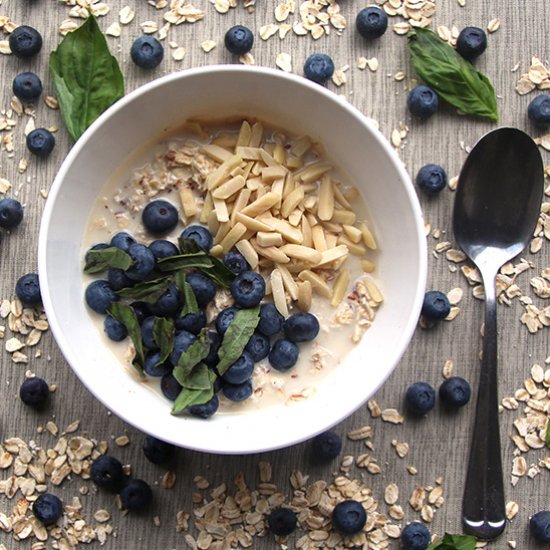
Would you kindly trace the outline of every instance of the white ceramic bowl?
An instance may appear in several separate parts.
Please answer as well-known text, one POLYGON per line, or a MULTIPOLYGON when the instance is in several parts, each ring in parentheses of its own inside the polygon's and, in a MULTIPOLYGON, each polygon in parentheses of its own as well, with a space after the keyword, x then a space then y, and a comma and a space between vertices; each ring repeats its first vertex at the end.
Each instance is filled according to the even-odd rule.
POLYGON ((115 414, 143 431, 180 446, 215 453, 251 453, 284 447, 307 439, 343 420, 364 403, 389 376, 407 347, 416 325, 425 288, 426 266, 426 246, 421 212, 413 186, 397 155, 385 139, 360 112, 330 91, 303 78, 272 70, 231 65, 210 67, 179 72, 151 82, 124 97, 99 118, 76 143, 65 160, 54 182, 45 209, 39 237, 39 273, 43 301, 53 333, 65 358, 87 388, 115 414), (321 379, 314 397, 291 405, 274 406, 247 413, 217 414, 207 421, 187 416, 170 416, 170 402, 148 389, 122 367, 103 341, 84 302, 81 245, 92 206, 107 179, 135 149, 192 116, 222 117, 232 115, 254 116, 298 134, 307 134, 323 143, 329 156, 343 168, 358 187, 368 206, 381 249, 376 276, 386 298, 372 326, 339 367, 321 379))

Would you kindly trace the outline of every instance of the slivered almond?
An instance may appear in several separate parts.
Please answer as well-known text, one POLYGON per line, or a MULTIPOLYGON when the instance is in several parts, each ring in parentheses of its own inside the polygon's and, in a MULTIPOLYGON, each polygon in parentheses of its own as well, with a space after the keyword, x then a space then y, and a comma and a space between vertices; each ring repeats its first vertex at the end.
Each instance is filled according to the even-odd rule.
POLYGON ((338 275, 333 285, 332 292, 332 296, 330 301, 330 305, 334 307, 338 306, 342 301, 347 291, 348 286, 350 281, 350 274, 348 270, 342 269, 338 275))
POLYGON ((214 236, 214 244, 220 244, 221 242, 229 232, 231 230, 231 226, 230 222, 224 222, 219 224, 218 230, 214 236))
POLYGON ((315 225, 311 230, 312 240, 314 248, 320 252, 326 251, 328 247, 326 241, 324 228, 320 225, 315 225))
POLYGON ((278 197, 277 201, 274 206, 277 208, 280 208, 282 201, 284 189, 285 179, 287 178, 279 178, 275 180, 274 181, 271 188, 271 192, 275 193, 278 197))
POLYGON ((303 236, 300 230, 292 226, 287 222, 278 218, 271 217, 267 220, 261 219, 266 223, 271 226, 274 230, 278 232, 282 235, 284 239, 293 244, 298 244, 298 245, 303 243, 303 236))
POLYGON ((241 223, 237 222, 219 243, 223 247, 224 252, 228 252, 243 236, 246 232, 247 228, 241 223))
POLYGON ((295 140, 290 147, 290 151, 294 156, 299 158, 303 156, 307 152, 308 152, 311 147, 311 140, 308 136, 304 136, 295 140))
POLYGON ((219 229, 220 223, 217 218, 216 210, 212 210, 209 215, 207 221, 208 228, 211 234, 216 235, 219 229))
POLYGON ((260 231, 267 232, 272 232, 274 228, 270 224, 263 221, 257 218, 252 218, 242 213, 242 211, 235 214, 235 220, 240 222, 244 225, 249 229, 256 232, 260 231))
POLYGON ((252 131, 250 124, 246 120, 242 122, 239 132, 236 145, 236 150, 241 146, 248 146, 249 144, 252 131))
POLYGON ((370 273, 374 271, 375 269, 375 264, 371 261, 366 259, 362 259, 364 260, 361 260, 361 266, 364 272, 366 273, 370 273))
POLYGON ((333 217, 334 211, 334 201, 333 186, 329 177, 325 175, 322 179, 319 188, 319 197, 317 209, 318 218, 324 221, 329 221, 333 217))
POLYGON ((303 213, 299 208, 295 208, 290 214, 288 217, 288 221, 293 227, 297 227, 300 225, 302 217, 303 217, 303 213))
POLYGON ((313 246, 312 233, 312 229, 307 218, 304 216, 302 216, 301 221, 301 231, 303 236, 303 240, 302 244, 309 247, 313 246))
POLYGON ((360 244, 356 244, 352 242, 346 237, 342 235, 338 237, 337 242, 342 245, 346 245, 350 253, 357 256, 362 256, 366 253, 366 249, 360 244))
POLYGON ((236 220, 236 216, 248 203, 251 195, 251 191, 247 188, 240 189, 240 191, 235 201, 231 214, 231 223, 235 224, 236 220))
POLYGON ((330 263, 345 257, 349 254, 349 248, 345 245, 340 245, 333 248, 327 250, 321 253, 321 260, 317 263, 315 267, 325 266, 330 263))
POLYGON ((298 308, 302 311, 307 312, 310 310, 312 301, 312 286, 310 280, 305 280, 298 284, 298 293, 297 302, 298 308))
MULTIPOLYGON (((276 163, 283 164, 284 166, 286 159, 286 153, 284 147, 282 143, 276 143, 273 153, 273 159, 276 163)), ((268 164, 267 161, 266 164, 268 164)))
POLYGON ((242 175, 237 175, 224 183, 211 192, 214 199, 227 199, 242 189, 245 185, 246 181, 242 175))
POLYGON ((245 208, 242 211, 243 214, 251 217, 255 217, 264 212, 268 210, 276 204, 280 200, 280 196, 276 193, 272 192, 269 192, 264 195, 250 204, 245 208))
POLYGON ((288 270, 284 265, 281 264, 276 266, 280 271, 284 286, 286 290, 294 302, 298 297, 298 287, 291 274, 288 270))
POLYGON ((239 146, 235 148, 235 153, 241 157, 246 160, 252 160, 257 161, 262 160, 261 151, 263 151, 259 148, 255 147, 239 146))
POLYGON ((269 259, 276 263, 284 264, 290 262, 290 258, 279 248, 275 247, 266 247, 256 246, 255 249, 259 255, 269 259))
POLYGON ((356 216, 354 212, 350 210, 339 210, 335 209, 332 216, 330 220, 332 223, 336 223, 344 225, 353 225, 356 220, 356 216))
POLYGON ((263 134, 264 128, 263 130, 263 125, 259 122, 255 122, 252 127, 251 132, 249 143, 249 146, 254 147, 259 147, 262 141, 263 134))
POLYGON ((302 188, 298 187, 288 194, 282 203, 281 208, 281 214, 283 218, 288 218, 289 216, 300 203, 304 198, 304 192, 302 188))
POLYGON ((300 280, 305 281, 309 281, 311 284, 313 289, 321 295, 327 298, 331 298, 331 292, 327 283, 317 274, 310 270, 305 270, 300 272, 298 276, 300 280))
POLYGON ((285 317, 289 316, 288 315, 288 305, 287 305, 282 276, 279 269, 275 268, 272 273, 270 278, 272 293, 274 304, 279 312, 285 317))
POLYGON ((184 185, 179 192, 180 200, 185 218, 189 218, 194 217, 197 213, 197 209, 195 200, 193 192, 190 188, 184 185))
POLYGON ((207 188, 211 191, 221 184, 228 176, 235 167, 240 165, 243 159, 239 155, 234 155, 225 161, 211 173, 207 176, 206 180, 206 184, 207 188))
POLYGON ((372 233, 365 223, 359 224, 359 229, 361 230, 364 244, 371 250, 377 250, 377 244, 372 233))
POLYGON ((216 244, 210 249, 209 254, 215 257, 219 257, 225 253, 223 252, 226 252, 221 244, 216 244))
POLYGON ((358 228, 354 226, 350 225, 343 225, 343 228, 344 232, 350 240, 354 243, 359 243, 362 239, 362 231, 358 228))
POLYGON ((320 262, 322 258, 322 254, 318 250, 300 245, 294 244, 287 244, 280 247, 280 250, 289 257, 294 258, 308 262, 316 265, 320 262))
POLYGON ((329 171, 333 168, 332 164, 327 162, 319 161, 306 165, 299 173, 295 174, 303 183, 309 183, 317 180, 324 174, 329 171))
POLYGON ((248 263, 251 267, 251 269, 256 269, 259 261, 258 254, 252 245, 248 240, 244 241, 242 240, 237 242, 235 246, 239 252, 243 255, 248 263))
POLYGON ((269 182, 274 180, 278 178, 285 177, 287 173, 287 169, 280 165, 278 166, 269 166, 262 168, 261 173, 262 180, 269 182))
POLYGON ((213 203, 211 194, 207 192, 204 202, 202 210, 199 219, 202 224, 206 224, 208 221, 210 213, 213 212, 213 203))
POLYGON ((257 242, 259 246, 265 247, 269 247, 273 246, 277 247, 283 245, 283 239, 280 233, 259 231, 256 235, 257 242))
POLYGON ((210 157, 218 162, 222 163, 228 160, 233 156, 231 152, 224 148, 214 144, 207 144, 202 147, 202 151, 210 157))
POLYGON ((383 301, 383 297, 377 286, 374 282, 370 277, 365 277, 364 282, 367 288, 367 290, 370 296, 376 303, 380 303, 383 301))
POLYGON ((221 223, 229 221, 229 213, 225 201, 217 198, 213 197, 214 211, 215 209, 217 220, 221 223))
MULTIPOLYGON (((284 158, 283 156, 283 161, 278 161, 272 156, 264 149, 260 148, 260 156, 262 161, 268 166, 282 166, 283 164, 284 158)), ((284 153, 284 149, 283 147, 283 151, 284 153)), ((286 170, 285 168, 285 172, 286 174, 286 170)))
POLYGON ((339 187, 338 186, 334 181, 333 183, 333 192, 335 200, 339 204, 346 209, 352 209, 352 205, 350 203, 343 194, 339 187))

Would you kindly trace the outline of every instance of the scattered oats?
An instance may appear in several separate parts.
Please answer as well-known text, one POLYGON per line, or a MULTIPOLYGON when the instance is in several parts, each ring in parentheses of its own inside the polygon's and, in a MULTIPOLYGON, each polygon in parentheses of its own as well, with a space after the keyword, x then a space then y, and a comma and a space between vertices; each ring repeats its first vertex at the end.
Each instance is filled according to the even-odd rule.
POLYGON ((15 363, 21 363, 25 364, 28 363, 28 356, 18 351, 17 351, 13 353, 12 357, 12 361, 15 363))
POLYGON ((78 419, 67 426, 63 432, 62 436, 64 434, 66 434, 73 433, 78 430, 78 429, 80 425, 80 421, 78 419))
POLYGON ((349 69, 349 65, 347 65, 341 69, 336 69, 333 74, 331 80, 332 78, 332 82, 338 87, 340 87, 343 85, 347 82, 347 78, 345 72, 345 71, 349 69))
POLYGON ((424 501, 426 497, 426 492, 424 488, 420 486, 416 486, 411 495, 409 502, 410 506, 417 512, 422 509, 424 505, 424 501))
POLYGON ((118 22, 114 22, 106 29, 105 34, 111 36, 115 37, 119 37, 121 33, 121 28, 119 23, 118 22))
POLYGON ((358 68, 358 69, 363 70, 367 67, 368 63, 368 62, 367 58, 363 57, 359 57, 356 64, 358 68))
POLYGON ((186 54, 186 49, 183 47, 176 47, 172 52, 172 58, 177 61, 182 61, 186 54))
POLYGON ((448 182, 448 187, 449 185, 450 190, 455 191, 457 187, 458 183, 458 176, 453 176, 455 177, 450 178, 448 182))
POLYGON ((392 440, 391 445, 394 447, 397 454, 400 458, 404 458, 408 454, 409 450, 409 446, 408 443, 404 442, 400 442, 396 440, 392 440))
POLYGON ((508 546, 513 549, 516 549, 517 545, 516 541, 512 540, 508 541, 508 546))
POLYGON ((452 306, 449 313, 445 319, 445 321, 451 321, 455 319, 457 317, 461 310, 462 309, 456 306, 452 306))
POLYGON ((292 72, 291 56, 287 53, 279 53, 276 58, 276 66, 285 72, 292 72))
POLYGON ((0 54, 9 55, 12 53, 10 48, 8 40, 0 40, 0 54))
POLYGON ((208 480, 201 476, 196 476, 193 480, 195 484, 198 489, 205 489, 209 487, 210 485, 208 481, 208 480))
POLYGON ((401 81, 405 79, 406 77, 406 73, 403 71, 399 71, 394 75, 394 79, 397 81, 401 81))
POLYGON ((135 15, 135 10, 129 6, 127 5, 122 8, 119 13, 119 19, 121 24, 126 25, 128 24, 134 19, 135 15))
MULTIPOLYGON (((340 467, 340 471, 344 472, 345 473, 349 472, 355 461, 355 459, 353 455, 344 455, 341 461, 340 467)), ((360 466, 359 461, 359 457, 358 460, 358 466, 360 466)))
POLYGON ((175 486, 176 480, 176 472, 172 470, 168 470, 164 475, 161 481, 161 487, 165 489, 171 489, 175 486))
POLYGON ((412 465, 408 465, 410 466, 407 466, 407 470, 410 475, 416 475, 418 472, 417 468, 412 465))
POLYGON ((128 436, 124 435, 118 437, 114 440, 116 445, 120 447, 122 447, 127 446, 130 442, 128 436))
POLYGON ((421 507, 420 513, 422 520, 427 523, 431 523, 433 519, 434 513, 432 506, 426 504, 421 507))
POLYGON ((395 505, 399 498, 399 491, 398 486, 394 483, 390 483, 385 489, 385 494, 384 498, 387 505, 395 505))
MULTIPOLYGON (((27 170, 29 160, 24 158, 20 160, 18 166, 18 171, 21 175, 22 174, 27 170)), ((32 120, 34 119, 29 119, 32 120)), ((34 120, 33 123, 34 125, 34 120)))
POLYGON ((458 5, 461 7, 465 7, 466 3, 466 0, 457 0, 458 5))
POLYGON ((58 433, 58 428, 56 424, 52 421, 48 421, 46 424, 46 429, 51 435, 56 436, 58 433))
POLYGON ((97 510, 94 514, 94 519, 100 523, 104 523, 110 520, 111 517, 110 514, 107 510, 101 509, 97 510))
POLYGON ((278 33, 281 40, 285 38, 289 31, 292 30, 292 25, 285 23, 283 23, 279 25, 278 33))
POLYGON ((451 249, 446 252, 446 259, 454 263, 459 263, 465 261, 467 258, 465 254, 460 250, 455 249, 451 249))
POLYGON ((359 428, 352 430, 347 433, 347 437, 351 440, 363 440, 372 436, 372 428, 366 425, 359 428))
POLYGON ((506 503, 506 517, 510 520, 512 520, 517 514, 519 510, 519 504, 513 501, 510 501, 506 503))
POLYGON ((377 58, 375 57, 371 58, 370 57, 367 61, 367 65, 369 69, 371 72, 375 72, 378 70, 379 66, 379 62, 377 58))
POLYGON ((211 40, 206 40, 201 43, 201 48, 207 53, 214 49, 216 46, 216 42, 215 42, 211 40))
POLYGON ((396 424, 402 424, 405 418, 395 409, 391 408, 387 408, 382 411, 381 416, 382 420, 389 423, 396 424))
POLYGON ((24 135, 26 136, 35 129, 35 121, 33 117, 30 117, 27 122, 24 129, 24 135))
MULTIPOLYGON (((0 177, 0 194, 4 194, 8 192, 11 187, 11 186, 10 182, 6 179, 0 177)), ((4 316, 2 315, 2 317, 6 317, 4 316)), ((1 316, 1 311, 0 314, 1 316)))
POLYGON ((158 24, 154 21, 146 21, 142 23, 141 22, 140 26, 144 34, 153 34, 157 32, 158 30, 158 24))
POLYGON ((9 353, 15 352, 25 347, 25 344, 15 337, 13 337, 6 341, 5 347, 6 351, 11 352, 9 353))
POLYGON ((367 408, 368 408, 372 418, 376 418, 380 416, 381 416, 382 412, 377 402, 373 399, 367 401, 367 408))
POLYGON ((253 56, 250 52, 246 53, 246 54, 239 56, 239 62, 245 65, 255 65, 255 60, 253 56))
POLYGON ((463 291, 460 287, 456 287, 447 293, 447 297, 451 305, 457 305, 461 300, 463 296, 463 291))
POLYGON ((72 19, 65 19, 61 24, 59 28, 59 33, 64 36, 70 32, 74 31, 77 27, 78 29, 78 24, 72 19))
POLYGON ((277 34, 279 27, 275 24, 272 23, 261 26, 259 30, 260 38, 263 40, 267 40, 271 37, 277 34))
POLYGON ((410 24, 402 22, 393 25, 393 30, 396 34, 401 35, 406 35, 411 29, 412 28, 410 24))
POLYGON ((489 22, 487 26, 487 30, 490 34, 495 32, 499 29, 501 24, 501 20, 498 18, 494 18, 489 22))
POLYGON ((392 132, 391 137, 391 141, 392 145, 396 148, 398 148, 402 145, 401 133, 399 129, 394 129, 392 132))

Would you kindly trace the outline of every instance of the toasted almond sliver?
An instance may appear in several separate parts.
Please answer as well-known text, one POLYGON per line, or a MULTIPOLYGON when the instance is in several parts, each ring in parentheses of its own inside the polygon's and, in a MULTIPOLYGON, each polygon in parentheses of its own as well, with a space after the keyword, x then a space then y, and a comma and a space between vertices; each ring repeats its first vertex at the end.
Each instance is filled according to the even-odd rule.
POLYGON ((207 144, 202 147, 202 151, 210 157, 218 162, 222 163, 228 160, 233 156, 230 151, 218 145, 211 144, 207 144))
POLYGON ((293 301, 298 300, 298 287, 292 275, 285 266, 281 264, 277 266, 281 274, 284 286, 293 301))
POLYGON ((353 225, 356 220, 356 216, 354 212, 350 210, 339 210, 335 209, 332 216, 330 220, 331 223, 336 223, 346 225, 353 225))
POLYGON ((243 236, 246 233, 247 229, 241 222, 237 222, 234 226, 226 235, 219 244, 223 247, 224 252, 228 252, 243 236))
POLYGON ((295 174, 295 175, 299 177, 301 181, 305 183, 309 183, 317 180, 324 174, 332 169, 333 167, 331 163, 320 161, 318 161, 305 166, 302 170, 295 174))
POLYGON ((302 187, 298 187, 289 193, 284 200, 281 207, 281 214, 283 218, 288 218, 289 216, 301 202, 304 198, 304 191, 302 187))
POLYGON ((329 221, 333 217, 334 211, 334 199, 333 186, 330 177, 324 174, 319 187, 319 197, 317 209, 317 214, 320 220, 329 221))
POLYGON ((211 192, 214 199, 227 199, 232 196, 239 191, 245 186, 246 181, 242 175, 237 175, 221 185, 211 192))
POLYGON ((236 154, 246 160, 257 161, 262 160, 262 149, 257 147, 239 146, 235 148, 236 154))
POLYGON ((321 253, 321 259, 316 265, 316 267, 326 266, 326 265, 331 263, 344 257, 347 257, 349 253, 349 248, 345 245, 339 245, 321 253))
POLYGON ((287 244, 280 247, 280 250, 290 257, 305 261, 317 265, 322 259, 322 255, 319 251, 312 248, 300 245, 294 244, 287 244))
POLYGON ((268 223, 256 218, 252 218, 246 215, 241 212, 237 212, 235 216, 235 221, 241 222, 244 225, 250 230, 256 232, 260 231, 265 232, 272 232, 274 228, 268 223))
POLYGON ((273 246, 277 247, 283 245, 283 239, 280 233, 259 231, 256 235, 257 242, 259 246, 265 247, 269 247, 273 246))
POLYGON ((236 147, 236 152, 238 147, 247 146, 249 145, 251 135, 252 131, 251 127, 248 121, 244 120, 241 125, 238 136, 236 147))
POLYGON ((180 190, 179 194, 183 212, 185 218, 189 218, 194 217, 197 213, 197 207, 195 201, 194 195, 192 189, 184 185, 180 190))
POLYGON ((312 229, 307 218, 303 215, 301 218, 301 231, 303 236, 303 240, 302 244, 309 247, 313 246, 312 233, 312 229))
POLYGON ((229 213, 225 201, 214 197, 213 198, 214 209, 216 214, 217 219, 220 223, 229 222, 229 213))
POLYGON ((332 296, 330 301, 330 305, 334 307, 338 306, 342 301, 347 291, 348 286, 350 281, 350 275, 348 269, 342 269, 338 275, 333 285, 332 292, 332 296))
POLYGON ((337 240, 338 244, 342 245, 346 245, 350 253, 357 256, 364 256, 367 250, 360 244, 356 244, 352 242, 344 236, 340 235, 337 240))
POLYGON ((372 233, 365 223, 362 223, 358 226, 362 233, 364 243, 369 249, 373 250, 377 250, 377 244, 372 233))
POLYGON ((306 280, 298 284, 298 299, 297 303, 298 307, 301 311, 306 312, 310 310, 312 301, 312 286, 310 281, 306 280))
POLYGON ((260 122, 255 122, 252 127, 251 132, 249 143, 249 147, 259 147, 262 141, 264 131, 263 126, 260 122))
POLYGON ((297 139, 293 142, 291 146, 290 151, 295 157, 301 158, 304 154, 308 152, 311 147, 311 141, 308 136, 304 136, 297 139))
POLYGON ((243 255, 248 263, 251 267, 251 269, 255 269, 258 265, 259 260, 258 255, 256 251, 250 242, 251 241, 244 241, 240 240, 242 241, 237 242, 235 246, 239 252, 243 255))
POLYGON ((290 262, 290 258, 279 248, 275 247, 266 247, 256 246, 255 248, 258 254, 276 263, 284 264, 290 262))
POLYGON ((371 277, 365 277, 364 280, 368 292, 371 298, 377 303, 383 302, 383 297, 380 291, 377 286, 374 282, 371 277))
POLYGON ((202 224, 206 224, 209 219, 210 213, 213 212, 213 208, 214 208, 211 194, 207 192, 204 202, 199 219, 202 224))
POLYGON ((312 239, 314 248, 320 252, 326 251, 328 247, 327 242, 325 236, 325 231, 322 225, 315 225, 311 230, 312 239))
POLYGON ((304 239, 302 234, 300 230, 290 225, 287 221, 277 218, 272 217, 268 219, 261 219, 266 223, 271 226, 276 231, 280 233, 287 242, 294 244, 302 244, 304 239))
POLYGON ((251 217, 255 217, 264 212, 268 210, 280 201, 280 197, 277 193, 269 192, 264 195, 250 204, 245 208, 242 211, 243 214, 251 217))
POLYGON ((233 169, 241 164, 243 160, 239 155, 233 155, 225 161, 206 177, 206 184, 207 188, 211 191, 217 187, 226 179, 233 169))
POLYGON ((362 239, 362 231, 358 228, 354 226, 350 225, 343 225, 344 232, 351 241, 355 243, 359 243, 362 239))
POLYGON ((311 284, 313 289, 321 295, 327 298, 331 298, 331 292, 326 282, 317 274, 310 270, 303 270, 298 275, 299 279, 303 281, 309 281, 311 284))
POLYGON ((336 202, 341 205, 344 209, 352 209, 352 205, 350 203, 343 194, 342 192, 338 186, 334 181, 333 184, 333 191, 334 197, 336 202))
POLYGON ((251 190, 247 188, 240 189, 240 191, 235 201, 231 214, 231 223, 234 224, 236 223, 236 217, 239 212, 248 204, 251 194, 251 190))
POLYGON ((220 244, 221 242, 229 232, 231 230, 231 226, 230 222, 224 222, 219 224, 218 229, 214 236, 214 244, 220 244))
POLYGON ((281 165, 277 166, 269 166, 262 168, 261 173, 262 180, 267 181, 265 182, 270 182, 278 178, 286 177, 287 171, 285 167, 281 165))
POLYGON ((364 260, 361 260, 361 266, 364 272, 366 273, 370 273, 374 271, 375 269, 375 264, 371 261, 366 259, 362 259, 364 260))
POLYGON ((273 298, 274 303, 277 309, 284 317, 288 317, 288 308, 285 295, 283 282, 281 273, 278 269, 274 269, 272 273, 270 278, 273 298))

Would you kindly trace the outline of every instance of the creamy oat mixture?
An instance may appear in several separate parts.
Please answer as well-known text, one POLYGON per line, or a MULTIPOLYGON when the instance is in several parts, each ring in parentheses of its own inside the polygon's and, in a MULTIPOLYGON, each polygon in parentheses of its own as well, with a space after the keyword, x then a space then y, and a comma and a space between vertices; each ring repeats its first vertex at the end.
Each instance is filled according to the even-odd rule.
MULTIPOLYGON (((207 226, 214 237, 214 245, 210 254, 221 257, 232 248, 239 250, 253 268, 264 276, 267 285, 266 300, 271 300, 285 317, 296 311, 309 311, 318 317, 321 327, 320 335, 312 342, 300 344, 300 357, 295 367, 284 373, 273 370, 266 359, 256 364, 253 378, 254 394, 243 403, 231 403, 221 396, 221 411, 301 400, 313 396, 320 376, 334 369, 371 324, 383 297, 371 274, 375 269, 377 244, 367 222, 367 211, 358 192, 331 163, 319 144, 304 136, 293 137, 255 121, 225 122, 221 124, 192 123, 140 150, 106 182, 92 211, 88 228, 82 244, 82 257, 89 247, 99 242, 108 242, 117 231, 127 231, 146 245, 156 239, 147 233, 141 222, 141 210, 153 199, 164 198, 178 207, 181 221, 171 234, 163 237, 174 242, 186 225, 201 223, 207 226)), ((117 345, 104 336, 105 343, 134 376, 131 361, 133 351, 127 340, 117 345)), ((220 310, 233 304, 229 292, 220 290, 207 309, 208 322, 212 321, 220 310)), ((147 377, 142 381, 158 392, 158 380, 147 377)), ((102 334, 103 317, 92 313, 102 334)), ((85 275, 85 286, 93 279, 85 275)))

